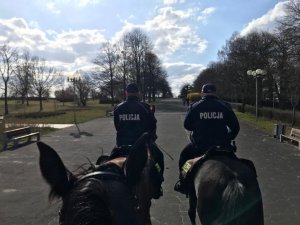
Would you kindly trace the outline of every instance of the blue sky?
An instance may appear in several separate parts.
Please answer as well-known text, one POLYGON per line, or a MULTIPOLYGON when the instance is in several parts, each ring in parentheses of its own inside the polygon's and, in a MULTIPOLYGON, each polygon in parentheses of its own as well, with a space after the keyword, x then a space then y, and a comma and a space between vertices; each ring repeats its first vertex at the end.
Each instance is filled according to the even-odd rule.
POLYGON ((87 70, 94 66, 91 62, 95 57, 102 43, 108 40, 117 40, 125 33, 134 28, 141 28, 150 38, 154 46, 154 51, 161 60, 168 73, 168 79, 174 94, 178 94, 181 86, 185 83, 191 83, 204 68, 211 62, 217 60, 217 53, 234 32, 238 32, 243 35, 254 30, 265 30, 272 31, 276 20, 284 15, 283 8, 287 1, 271 0, 34 0, 28 1, 10 0, 0 2, 0 45, 6 43, 21 50, 26 49, 33 54, 44 58, 62 70, 66 75, 71 74, 78 70, 87 70))

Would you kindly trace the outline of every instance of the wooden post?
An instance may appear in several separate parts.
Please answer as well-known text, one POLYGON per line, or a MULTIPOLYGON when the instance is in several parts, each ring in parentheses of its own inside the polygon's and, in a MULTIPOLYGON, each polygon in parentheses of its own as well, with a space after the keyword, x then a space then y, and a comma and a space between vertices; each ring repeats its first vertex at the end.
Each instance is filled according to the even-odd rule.
POLYGON ((0 115, 0 141, 3 145, 3 133, 5 130, 5 123, 4 116, 0 115))

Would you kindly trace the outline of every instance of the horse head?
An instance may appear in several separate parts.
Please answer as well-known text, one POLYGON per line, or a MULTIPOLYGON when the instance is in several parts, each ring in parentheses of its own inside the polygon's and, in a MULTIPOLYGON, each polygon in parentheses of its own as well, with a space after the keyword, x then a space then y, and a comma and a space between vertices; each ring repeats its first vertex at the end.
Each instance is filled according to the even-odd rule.
POLYGON ((133 146, 120 148, 116 149, 111 156, 103 160, 103 156, 98 159, 99 164, 98 169, 110 167, 113 165, 117 166, 119 169, 123 169, 123 172, 126 178, 126 181, 131 191, 136 203, 136 210, 139 215, 140 220, 141 218, 140 224, 148 225, 151 224, 150 214, 151 200, 159 198, 158 193, 160 193, 161 184, 163 181, 162 173, 162 169, 158 163, 157 154, 155 155, 152 147, 153 143, 148 133, 144 133, 135 143, 133 146), (136 171, 142 168, 139 173, 136 171))
POLYGON ((126 224, 138 225, 151 224, 150 213, 151 199, 156 198, 157 188, 160 188, 161 183, 159 169, 155 156, 150 148, 151 142, 147 133, 145 132, 129 150, 127 157, 103 158, 99 162, 100 165, 92 165, 89 169, 78 175, 74 174, 67 169, 60 157, 54 149, 42 142, 37 143, 40 153, 40 168, 42 175, 51 188, 49 198, 53 198, 57 197, 62 199, 62 207, 60 213, 60 225, 93 224, 99 224, 108 225, 112 224, 121 225, 128 225, 126 224))
POLYGON ((140 188, 145 187, 145 182, 150 179, 148 173, 148 168, 151 163, 149 157, 149 151, 145 146, 146 140, 141 140, 132 149, 129 154, 124 163, 124 167, 120 169, 115 165, 111 171, 100 171, 96 166, 82 174, 76 175, 69 171, 65 166, 60 157, 54 149, 42 142, 37 143, 40 154, 40 169, 43 177, 51 187, 49 199, 57 197, 62 199, 62 206, 60 212, 60 225, 77 225, 81 224, 90 225, 129 225, 142 225, 146 219, 142 217, 146 215, 140 211, 144 208, 144 203, 140 193, 140 188))
POLYGON ((148 133, 144 133, 136 142, 132 147, 131 151, 140 151, 144 153, 146 152, 146 155, 140 156, 136 155, 136 158, 132 157, 128 158, 126 164, 126 176, 129 182, 133 186, 135 197, 139 205, 138 206, 138 212, 143 220, 141 224, 151 225, 150 214, 151 200, 161 197, 156 195, 160 192, 161 184, 163 181, 162 171, 160 171, 164 169, 160 167, 157 156, 153 150, 153 143, 148 133), (143 165, 145 165, 138 177, 132 177, 133 171, 129 171, 132 169, 137 170, 134 166, 137 162, 138 161, 143 165))

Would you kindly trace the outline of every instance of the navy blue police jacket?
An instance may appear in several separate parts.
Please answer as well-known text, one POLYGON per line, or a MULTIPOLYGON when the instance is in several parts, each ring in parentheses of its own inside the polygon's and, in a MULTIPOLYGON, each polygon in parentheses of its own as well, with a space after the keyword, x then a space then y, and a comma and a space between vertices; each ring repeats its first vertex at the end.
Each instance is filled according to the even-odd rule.
POLYGON ((192 138, 194 143, 200 148, 205 148, 213 146, 226 146, 236 137, 238 133, 240 128, 238 120, 229 103, 220 100, 217 96, 210 95, 204 97, 199 101, 195 103, 189 108, 184 121, 184 126, 187 130, 192 131, 192 138))
POLYGON ((149 132, 150 134, 155 135, 156 128, 156 124, 157 120, 155 119, 154 115, 150 109, 150 105, 139 101, 138 97, 134 96, 128 96, 126 100, 118 105, 117 106, 114 111, 114 123, 117 133, 116 142, 117 140, 117 146, 122 146, 133 145, 138 138, 145 132, 149 132))

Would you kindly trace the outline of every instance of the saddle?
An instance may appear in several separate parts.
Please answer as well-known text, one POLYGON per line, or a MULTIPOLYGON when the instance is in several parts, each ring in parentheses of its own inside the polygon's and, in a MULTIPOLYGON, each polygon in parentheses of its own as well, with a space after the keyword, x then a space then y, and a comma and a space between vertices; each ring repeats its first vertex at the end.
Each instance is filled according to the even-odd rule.
POLYGON ((181 175, 183 179, 185 179, 189 180, 190 177, 191 179, 199 167, 201 167, 205 161, 209 160, 210 158, 214 156, 218 156, 225 155, 233 159, 238 159, 234 152, 234 149, 230 148, 223 148, 216 146, 209 148, 204 154, 198 157, 188 160, 187 161, 183 166, 182 169, 182 174, 181 175))
POLYGON ((256 178, 257 176, 256 170, 254 164, 251 160, 250 160, 242 158, 238 158, 235 153, 235 149, 227 148, 229 149, 224 149, 217 147, 212 147, 201 156, 193 159, 188 160, 184 165, 182 169, 181 174, 182 178, 185 180, 186 184, 189 189, 193 186, 193 179, 195 175, 199 168, 200 167, 202 166, 204 162, 208 160, 214 156, 220 156, 225 155, 235 160, 238 160, 247 165, 253 172, 256 178))
POLYGON ((129 153, 130 146, 124 146, 120 147, 115 147, 112 151, 110 155, 100 155, 96 162, 96 170, 99 171, 108 172, 112 172, 120 174, 123 174, 123 166, 129 153))

